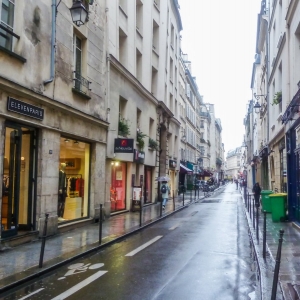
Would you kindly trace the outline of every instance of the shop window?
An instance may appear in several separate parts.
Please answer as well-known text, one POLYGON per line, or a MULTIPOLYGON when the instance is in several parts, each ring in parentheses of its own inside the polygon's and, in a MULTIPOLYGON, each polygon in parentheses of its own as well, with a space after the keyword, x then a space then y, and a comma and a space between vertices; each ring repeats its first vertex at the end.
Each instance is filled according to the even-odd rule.
POLYGON ((88 198, 89 167, 90 157, 90 145, 83 142, 62 137, 60 140, 60 162, 58 192, 58 221, 60 222, 82 218, 88 216, 88 198))
POLYGON ((111 165, 112 166, 111 185, 110 191, 111 198, 110 196, 111 204, 111 212, 119 211, 122 210, 126 209, 126 163, 119 162, 115 161, 113 161, 111 165))

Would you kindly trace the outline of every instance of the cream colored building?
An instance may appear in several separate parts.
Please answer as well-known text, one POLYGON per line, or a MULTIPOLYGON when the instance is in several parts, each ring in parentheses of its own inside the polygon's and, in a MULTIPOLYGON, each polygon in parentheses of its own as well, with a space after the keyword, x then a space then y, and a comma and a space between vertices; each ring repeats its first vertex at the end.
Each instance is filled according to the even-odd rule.
POLYGON ((104 204, 105 192, 105 180, 106 142, 108 124, 106 117, 104 63, 105 59, 104 38, 104 16, 105 8, 104 1, 97 1, 99 5, 89 5, 88 1, 84 1, 85 8, 90 11, 90 20, 84 20, 84 25, 77 27, 72 21, 70 11, 73 1, 63 0, 58 3, 54 0, 26 1, 9 1, 2 1, 0 9, 1 22, 0 53, 0 141, 0 177, 4 184, 0 186, 1 202, 1 239, 17 236, 28 240, 42 233, 46 213, 49 217, 48 234, 53 234, 65 227, 90 222, 101 203, 104 204))
POLYGON ((155 203, 158 199, 158 190, 159 186, 155 180, 159 176, 169 176, 172 195, 177 193, 178 184, 180 133, 179 103, 184 103, 180 95, 180 44, 180 33, 182 26, 177 1, 173 0, 165 1, 141 1, 113 0, 107 2, 106 16, 108 33, 106 43, 107 89, 107 109, 109 113, 109 123, 106 162, 106 180, 105 185, 107 201, 105 207, 107 214, 133 209, 136 202, 134 191, 141 187, 141 196, 145 204, 155 203), (155 142, 158 147, 150 147, 149 139, 155 142), (126 147, 122 147, 120 143, 127 143, 126 147), (122 132, 124 126, 129 130, 122 132))

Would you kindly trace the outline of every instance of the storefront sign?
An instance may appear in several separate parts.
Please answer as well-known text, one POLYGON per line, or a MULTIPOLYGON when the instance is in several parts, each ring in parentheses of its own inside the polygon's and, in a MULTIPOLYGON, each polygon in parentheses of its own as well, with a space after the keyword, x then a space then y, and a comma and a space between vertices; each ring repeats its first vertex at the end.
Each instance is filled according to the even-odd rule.
POLYGON ((141 199, 141 193, 142 195, 141 191, 142 191, 141 187, 134 187, 133 190, 133 200, 136 201, 140 201, 141 199))
POLYGON ((145 156, 145 152, 139 151, 135 149, 134 150, 133 161, 137 163, 143 164, 144 162, 145 156))
POLYGON ((169 160, 169 167, 172 168, 176 168, 177 165, 177 161, 173 160, 169 160))
POLYGON ((43 120, 44 116, 44 109, 32 105, 10 97, 8 97, 7 105, 7 109, 8 111, 12 111, 20 114, 25 115, 29 117, 34 118, 41 120, 43 120))
POLYGON ((125 139, 117 138, 116 140, 115 138, 114 149, 114 153, 133 153, 133 139, 125 139))

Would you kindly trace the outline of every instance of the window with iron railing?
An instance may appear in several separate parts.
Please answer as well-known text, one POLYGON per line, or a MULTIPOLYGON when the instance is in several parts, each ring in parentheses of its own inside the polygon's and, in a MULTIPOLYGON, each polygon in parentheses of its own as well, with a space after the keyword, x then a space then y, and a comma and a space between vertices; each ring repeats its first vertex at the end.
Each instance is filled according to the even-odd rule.
POLYGON ((73 41, 74 57, 74 69, 73 74, 74 88, 75 90, 86 94, 90 89, 90 85, 92 83, 82 76, 82 61, 83 45, 82 47, 83 42, 82 41, 78 36, 74 35, 73 41))

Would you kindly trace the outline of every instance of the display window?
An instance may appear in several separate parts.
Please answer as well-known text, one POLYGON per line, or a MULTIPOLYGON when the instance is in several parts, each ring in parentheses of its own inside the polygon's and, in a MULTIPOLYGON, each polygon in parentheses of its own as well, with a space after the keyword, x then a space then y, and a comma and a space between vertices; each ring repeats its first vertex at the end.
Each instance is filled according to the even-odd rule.
POLYGON ((145 167, 145 174, 144 191, 144 203, 151 203, 152 201, 152 168, 150 167, 145 167))
POLYGON ((110 192, 111 208, 111 212, 119 211, 121 210, 125 210, 126 208, 126 163, 118 162, 115 161, 111 164, 112 168, 112 172, 111 185, 110 192))
POLYGON ((83 218, 88 216, 88 193, 90 154, 90 144, 76 140, 61 137, 60 142, 60 162, 59 166, 58 203, 58 222, 63 222, 76 219, 83 218))

